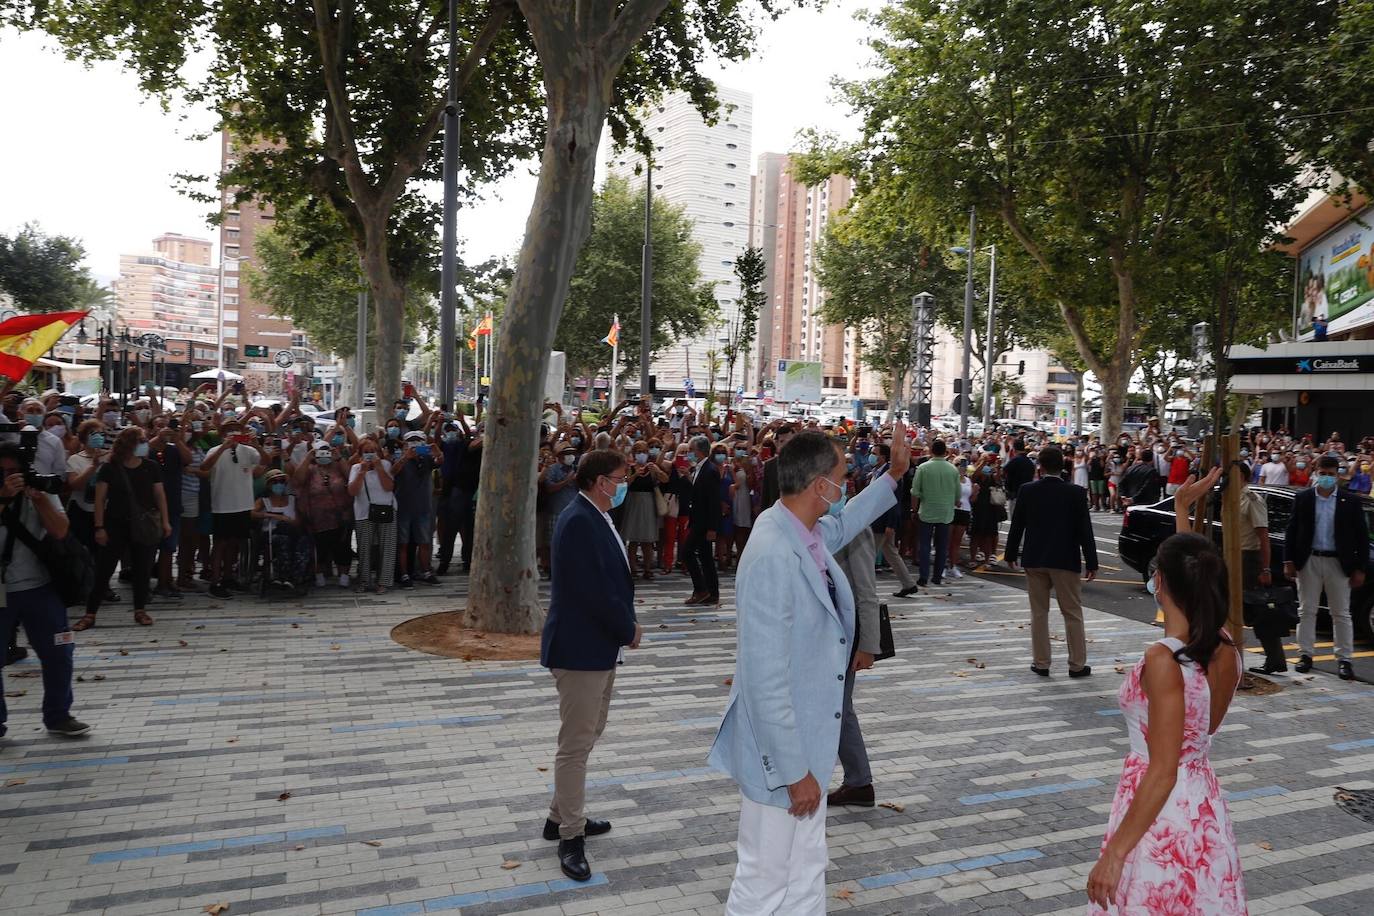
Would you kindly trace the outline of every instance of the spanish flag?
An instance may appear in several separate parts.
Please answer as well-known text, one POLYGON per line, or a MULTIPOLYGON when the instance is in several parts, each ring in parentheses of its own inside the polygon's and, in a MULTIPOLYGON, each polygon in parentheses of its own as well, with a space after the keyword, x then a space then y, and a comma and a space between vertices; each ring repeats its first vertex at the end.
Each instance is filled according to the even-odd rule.
POLYGON ((89 314, 84 311, 74 311, 22 315, 0 322, 0 381, 11 382, 21 380, 37 360, 48 352, 72 326, 89 314))
POLYGON ((472 331, 471 336, 474 340, 478 336, 491 334, 493 326, 493 316, 489 311, 472 331))
POLYGON ((602 339, 602 342, 610 346, 614 347, 618 346, 618 336, 620 329, 618 317, 614 319, 607 336, 602 339))

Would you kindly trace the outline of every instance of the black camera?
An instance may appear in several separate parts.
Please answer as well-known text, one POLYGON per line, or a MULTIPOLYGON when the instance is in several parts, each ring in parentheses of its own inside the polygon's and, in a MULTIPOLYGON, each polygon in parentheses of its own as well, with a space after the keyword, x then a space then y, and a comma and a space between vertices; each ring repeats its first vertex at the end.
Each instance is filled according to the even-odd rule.
POLYGON ((57 495, 62 494, 66 478, 62 475, 49 475, 39 474, 34 471, 34 460, 37 454, 39 430, 35 428, 12 423, 0 423, 0 443, 17 444, 22 454, 23 472, 25 485, 41 492, 57 495))

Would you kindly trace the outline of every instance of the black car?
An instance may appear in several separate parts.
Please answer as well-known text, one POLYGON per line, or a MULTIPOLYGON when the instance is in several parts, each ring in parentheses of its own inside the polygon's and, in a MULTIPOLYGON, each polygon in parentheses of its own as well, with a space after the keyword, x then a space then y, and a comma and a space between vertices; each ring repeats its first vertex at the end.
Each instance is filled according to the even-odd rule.
MULTIPOLYGON (((1152 505, 1129 507, 1123 516, 1123 525, 1118 538, 1118 552, 1124 563, 1142 574, 1142 581, 1149 576, 1148 569, 1160 543, 1176 531, 1174 499, 1170 497, 1152 505)), ((1264 499, 1268 510, 1273 579, 1274 585, 1291 584, 1283 575, 1285 534, 1292 511, 1296 489, 1284 486, 1253 485, 1249 488, 1264 499)), ((1351 612, 1357 635, 1366 640, 1374 639, 1374 576, 1369 576, 1365 584, 1351 594, 1351 612)), ((1374 533, 1374 499, 1364 495, 1361 499, 1369 530, 1374 533)), ((1212 526, 1213 538, 1220 544, 1222 539, 1221 521, 1213 521, 1212 526)), ((1374 544, 1370 544, 1371 567, 1374 567, 1374 544)))

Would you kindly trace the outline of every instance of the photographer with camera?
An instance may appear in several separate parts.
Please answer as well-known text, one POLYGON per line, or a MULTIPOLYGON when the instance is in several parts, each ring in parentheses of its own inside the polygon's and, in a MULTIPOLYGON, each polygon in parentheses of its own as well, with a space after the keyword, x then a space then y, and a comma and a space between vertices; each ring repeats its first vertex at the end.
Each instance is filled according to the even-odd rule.
MULTIPOLYGON (((0 632, 8 632, 21 623, 41 665, 44 690, 42 712, 45 726, 50 733, 73 738, 86 734, 91 727, 71 717, 74 640, 67 622, 66 609, 54 588, 49 570, 33 550, 44 537, 59 539, 65 537, 69 527, 57 496, 26 485, 24 452, 15 444, 0 445, 0 572, 4 602, 0 610, 0 632)), ((7 710, 0 682, 0 737, 6 733, 7 710)))
POLYGON ((61 475, 65 477, 66 471, 66 452, 63 441, 65 430, 60 418, 52 430, 45 429, 45 409, 43 403, 35 398, 27 398, 21 403, 19 420, 24 426, 38 431, 36 452, 30 464, 33 472, 42 475, 61 475))
POLYGON ((106 594, 110 577, 126 551, 129 558, 135 623, 150 626, 154 622, 146 611, 154 548, 171 533, 166 496, 163 486, 161 470, 157 463, 148 459, 149 449, 143 428, 132 426, 124 429, 116 436, 109 458, 97 472, 94 505, 95 540, 98 546, 95 569, 95 581, 87 600, 86 613, 73 625, 72 630, 81 631, 94 627, 97 613, 106 594))

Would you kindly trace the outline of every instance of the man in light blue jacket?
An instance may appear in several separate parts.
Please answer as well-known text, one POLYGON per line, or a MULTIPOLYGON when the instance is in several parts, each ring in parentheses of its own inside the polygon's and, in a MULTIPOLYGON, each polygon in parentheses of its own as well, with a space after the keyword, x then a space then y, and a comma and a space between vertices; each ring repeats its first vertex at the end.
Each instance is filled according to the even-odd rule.
POLYGON ((910 454, 903 426, 894 429, 889 471, 846 506, 845 458, 832 437, 809 430, 793 437, 778 455, 780 501, 757 518, 736 577, 737 663, 727 709, 708 758, 712 767, 729 775, 739 786, 742 795, 738 842, 738 864, 726 910, 730 916, 804 915, 825 913, 825 870, 827 862, 824 791, 837 761, 846 673, 852 662, 855 613, 851 588, 832 555, 895 503, 895 488, 909 466, 910 454))

